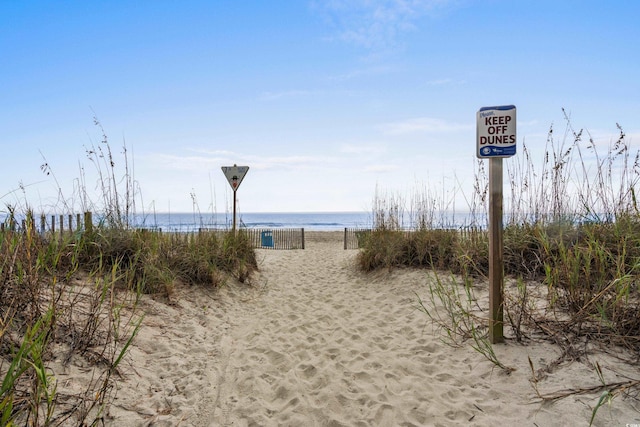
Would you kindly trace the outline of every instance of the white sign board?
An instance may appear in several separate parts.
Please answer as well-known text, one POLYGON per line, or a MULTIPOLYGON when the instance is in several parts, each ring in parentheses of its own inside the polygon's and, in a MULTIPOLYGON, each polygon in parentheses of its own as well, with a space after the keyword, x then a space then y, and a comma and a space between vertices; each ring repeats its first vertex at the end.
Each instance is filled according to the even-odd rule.
POLYGON ((510 157, 516 154, 516 107, 513 105, 506 106, 484 107, 479 110, 477 114, 477 158, 510 157))
POLYGON ((236 165, 232 166, 224 166, 221 168, 228 181, 232 188, 234 192, 238 189, 249 168, 248 166, 239 166, 236 165))

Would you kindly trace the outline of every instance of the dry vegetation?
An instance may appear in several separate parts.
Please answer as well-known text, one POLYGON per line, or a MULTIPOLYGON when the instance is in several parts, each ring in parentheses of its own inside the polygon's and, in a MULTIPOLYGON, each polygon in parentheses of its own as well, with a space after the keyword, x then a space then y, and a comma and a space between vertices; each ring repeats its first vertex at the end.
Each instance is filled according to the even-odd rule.
MULTIPOLYGON (((19 216, 11 206, 0 241, 0 425, 94 425, 102 422, 119 375, 118 367, 141 326, 143 316, 135 310, 141 293, 159 294, 170 300, 175 284, 219 287, 229 275, 244 283, 258 266, 252 246, 244 234, 202 234, 191 238, 132 229, 129 222, 137 192, 124 149, 125 167, 122 178, 117 175, 113 156, 103 131, 101 143, 86 150, 88 158, 97 169, 103 219, 97 226, 64 236, 38 233, 28 207, 19 216), (92 380, 86 389, 72 392, 58 386, 51 364, 55 360, 64 365, 80 361, 91 369, 92 380), (23 227, 16 218, 25 217, 23 227)), ((621 127, 619 137, 602 156, 591 139, 583 141, 582 131, 575 133, 568 118, 565 133, 558 142, 550 129, 545 156, 539 167, 525 146, 519 158, 507 163, 510 188, 509 208, 504 231, 505 273, 516 283, 507 290, 505 312, 509 339, 524 342, 545 338, 563 347, 562 358, 537 369, 531 364, 533 385, 564 360, 579 360, 593 346, 611 349, 623 347, 632 363, 640 357, 640 331, 638 287, 640 280, 640 220, 635 191, 640 175, 639 153, 632 154, 621 127), (541 310, 535 298, 541 296, 547 305, 541 310)), ((444 213, 451 205, 426 191, 416 195, 408 207, 400 196, 375 197, 373 232, 358 234, 361 246, 357 264, 363 270, 408 266, 453 272, 453 280, 438 279, 431 285, 428 304, 419 299, 419 306, 455 345, 470 339, 474 347, 502 369, 511 369, 501 364, 487 341, 483 313, 478 314, 472 285, 488 275, 488 243, 484 225, 486 220, 487 176, 479 161, 473 195, 468 199, 471 221, 466 228, 452 228, 444 213), (404 227, 405 216, 410 215, 410 228, 404 227)), ((632 379, 624 383, 593 386, 607 399, 636 390, 640 382, 632 379)), ((88 200, 83 169, 77 191, 72 197, 85 210, 97 210, 88 200)), ((538 396, 545 401, 565 396, 561 394, 538 396)), ((53 173, 46 161, 41 168, 48 175, 53 173)))
MULTIPOLYGON (((576 132, 565 114, 567 126, 559 141, 555 139, 553 127, 549 132, 542 162, 536 162, 525 145, 522 149, 523 154, 506 162, 509 187, 505 192, 504 269, 509 283, 516 283, 505 290, 505 324, 509 339, 525 342, 538 339, 550 340, 563 348, 562 358, 536 370, 531 366, 533 383, 565 360, 581 360, 594 347, 608 351, 635 364, 640 356, 640 300, 638 292, 640 281, 640 213, 637 205, 636 190, 640 175, 640 152, 632 153, 623 130, 618 125, 619 137, 601 154, 591 137, 584 141, 583 131, 576 132), (540 310, 540 298, 545 308, 540 310)), ((469 226, 460 228, 438 219, 451 202, 436 199, 429 193, 417 194, 409 205, 399 196, 377 197, 374 203, 375 226, 371 233, 361 236, 362 249, 357 260, 362 270, 410 266, 449 271, 457 275, 453 281, 438 280, 431 287, 429 304, 419 301, 420 307, 454 344, 471 338, 474 347, 500 366, 486 338, 486 311, 477 314, 471 285, 488 276, 488 240, 486 232, 487 178, 482 162, 478 163, 474 195, 469 198, 471 215, 469 226), (434 310, 434 306, 445 307, 445 313, 434 310)), ((631 379, 621 384, 599 384, 593 389, 603 391, 607 400, 623 392, 637 394, 639 381, 631 379)), ((559 398, 555 396, 540 396, 543 400, 559 398)))
MULTIPOLYGON (((37 232, 32 212, 27 208, 18 214, 11 206, 0 236, 0 426, 24 425, 43 426, 101 424, 112 399, 115 385, 120 379, 119 366, 143 322, 143 313, 138 312, 137 303, 141 294, 150 292, 171 300, 173 287, 178 283, 216 288, 224 284, 227 277, 232 276, 244 283, 258 266, 253 248, 244 233, 209 233, 192 236, 179 236, 133 229, 128 222, 135 209, 135 187, 124 148, 124 176, 119 176, 106 137, 102 131, 103 140, 86 151, 98 174, 100 204, 90 204, 85 185, 81 184, 71 199, 80 200, 82 207, 100 211, 102 220, 73 233, 60 234, 37 232), (80 366, 90 382, 83 391, 58 384, 53 366, 80 366)), ((46 161, 42 166, 43 173, 55 177, 46 161)), ((79 183, 87 182, 83 169, 79 183)))

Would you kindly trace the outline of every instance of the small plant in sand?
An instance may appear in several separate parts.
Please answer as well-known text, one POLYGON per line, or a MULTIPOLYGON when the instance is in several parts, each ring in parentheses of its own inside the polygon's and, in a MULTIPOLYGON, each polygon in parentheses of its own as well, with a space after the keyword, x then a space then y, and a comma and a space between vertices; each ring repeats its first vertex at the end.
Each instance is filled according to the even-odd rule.
POLYGON ((426 314, 431 321, 440 331, 444 337, 443 341, 448 345, 459 346, 470 340, 472 348, 506 373, 512 372, 514 368, 507 366, 500 361, 493 348, 488 338, 487 318, 482 316, 482 310, 478 305, 474 296, 471 281, 466 281, 462 287, 453 275, 449 281, 443 281, 438 273, 434 268, 433 279, 428 281, 429 291, 429 298, 426 303, 416 294, 418 301, 417 309, 426 314))

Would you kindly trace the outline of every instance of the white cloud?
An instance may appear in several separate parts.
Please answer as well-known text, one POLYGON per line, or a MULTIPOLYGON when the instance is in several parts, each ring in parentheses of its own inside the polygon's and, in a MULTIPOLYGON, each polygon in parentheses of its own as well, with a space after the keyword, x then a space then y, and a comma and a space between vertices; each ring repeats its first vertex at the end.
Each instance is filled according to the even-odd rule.
POLYGON ((371 165, 364 168, 364 171, 370 173, 389 173, 397 171, 400 168, 396 165, 371 165))
POLYGON ((626 133, 626 137, 625 138, 630 145, 636 147, 640 146, 640 131, 638 132, 632 132, 626 133))
POLYGON ((416 30, 416 22, 422 17, 442 9, 451 4, 451 0, 322 0, 312 2, 312 9, 319 11, 330 24, 336 29, 337 33, 333 38, 355 45, 369 49, 377 49, 393 47, 397 42, 398 35, 416 30))
POLYGON ((333 164, 338 163, 339 159, 329 156, 303 156, 299 155, 285 156, 265 156, 247 155, 225 151, 211 151, 201 150, 204 155, 194 156, 188 156, 160 153, 150 156, 151 161, 158 164, 157 168, 164 168, 176 170, 191 171, 200 171, 210 169, 217 169, 224 165, 238 164, 249 165, 252 169, 267 170, 277 169, 288 170, 310 169, 323 167, 333 164))
POLYGON ((324 167, 328 165, 336 163, 338 159, 328 156, 297 156, 277 156, 269 157, 247 156, 247 164, 253 165, 254 168, 263 170, 278 169, 294 170, 299 169, 312 169, 324 167))
POLYGON ((268 91, 261 94, 261 99, 266 100, 277 100, 285 98, 298 98, 312 96, 320 93, 316 91, 306 90, 285 90, 287 91, 272 92, 268 91))
POLYGON ((462 85, 466 83, 466 81, 464 80, 456 80, 449 78, 441 78, 443 79, 438 79, 427 81, 427 85, 434 86, 443 86, 462 85))
POLYGON ((395 65, 390 65, 374 65, 366 67, 359 68, 342 74, 330 76, 329 80, 341 82, 370 76, 378 76, 392 74, 397 72, 399 68, 395 65))
POLYGON ((185 150, 192 152, 200 154, 204 154, 217 157, 234 157, 238 156, 238 154, 232 151, 228 150, 216 150, 198 149, 188 148, 185 150))
POLYGON ((383 132, 387 134, 394 135, 413 133, 439 133, 454 132, 472 129, 474 125, 457 123, 435 118, 425 117, 415 118, 385 124, 380 127, 383 132))
POLYGON ((518 127, 537 127, 539 124, 540 123, 538 119, 533 119, 528 121, 524 121, 518 120, 517 123, 518 127))
POLYGON ((383 154, 388 150, 384 146, 375 144, 368 145, 345 144, 341 146, 340 151, 342 153, 348 154, 367 155, 372 155, 383 154))
POLYGON ((432 80, 427 82, 428 85, 437 86, 452 84, 453 80, 449 78, 442 78, 444 79, 440 79, 432 80))

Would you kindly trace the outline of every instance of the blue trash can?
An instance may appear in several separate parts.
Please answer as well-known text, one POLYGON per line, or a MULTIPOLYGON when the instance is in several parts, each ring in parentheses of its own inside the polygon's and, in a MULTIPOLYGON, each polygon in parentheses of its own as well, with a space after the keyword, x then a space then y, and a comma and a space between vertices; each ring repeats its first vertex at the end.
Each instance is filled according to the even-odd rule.
POLYGON ((261 245, 262 247, 266 247, 273 248, 273 236, 272 231, 265 231, 261 232, 261 245))

